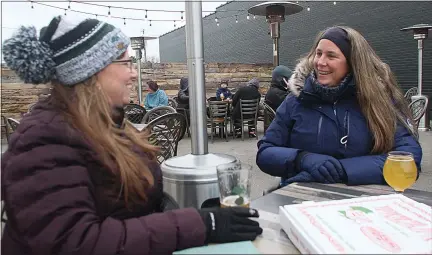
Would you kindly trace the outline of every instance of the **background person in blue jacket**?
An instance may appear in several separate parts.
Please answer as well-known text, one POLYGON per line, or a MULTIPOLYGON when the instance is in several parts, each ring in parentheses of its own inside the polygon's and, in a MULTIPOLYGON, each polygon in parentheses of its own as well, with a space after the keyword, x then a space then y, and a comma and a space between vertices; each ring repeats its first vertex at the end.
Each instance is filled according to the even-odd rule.
POLYGON ((162 106, 167 106, 168 104, 168 97, 166 93, 163 90, 159 89, 159 87, 155 81, 149 81, 147 82, 148 88, 148 93, 145 99, 145 104, 144 106, 146 110, 150 110, 157 107, 162 106))
POLYGON ((294 182, 345 183, 350 185, 373 184, 385 184, 382 172, 387 153, 394 150, 410 152, 414 155, 415 162, 419 172, 422 155, 422 149, 414 134, 411 114, 395 79, 388 65, 382 62, 362 35, 354 29, 347 27, 332 27, 320 33, 308 55, 300 60, 288 82, 291 92, 277 110, 275 119, 269 127, 265 135, 258 143, 257 164, 261 170, 271 175, 282 177, 282 186, 294 182))
POLYGON ((223 80, 220 85, 216 92, 216 99, 220 101, 231 100, 232 96, 232 94, 230 90, 228 88, 228 81, 224 80, 223 80))

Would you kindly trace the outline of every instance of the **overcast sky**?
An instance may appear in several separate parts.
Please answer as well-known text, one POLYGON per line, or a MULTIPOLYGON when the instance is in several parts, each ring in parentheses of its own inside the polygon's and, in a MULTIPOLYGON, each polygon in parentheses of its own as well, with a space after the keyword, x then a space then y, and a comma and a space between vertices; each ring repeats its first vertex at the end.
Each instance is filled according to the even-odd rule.
MULTIPOLYGON (((32 10, 30 1, 2 1, 1 6, 1 42, 8 38, 10 38, 20 25, 28 26, 33 25, 39 31, 43 26, 47 26, 53 17, 57 15, 64 15, 65 11, 34 3, 32 10)), ((111 15, 114 16, 145 19, 145 11, 128 10, 113 8, 114 6, 118 6, 154 10, 168 10, 185 11, 185 1, 174 1, 170 2, 156 1, 126 2, 109 2, 95 1, 93 2, 102 5, 111 6, 111 15)), ((149 26, 149 21, 140 21, 126 20, 126 26, 123 19, 118 19, 98 17, 98 19, 106 21, 122 29, 123 32, 129 36, 137 36, 141 35, 144 28, 146 36, 159 36, 186 24, 184 21, 180 23, 176 22, 176 28, 173 21, 159 22, 153 21, 151 26, 149 26)), ((71 9, 96 14, 108 15, 108 7, 93 6, 72 2, 70 5, 71 9)), ((147 20, 181 20, 181 13, 159 12, 153 12, 147 11, 147 20)), ((148 41, 147 46, 147 58, 155 57, 159 60, 159 39, 148 41)), ((219 6, 228 1, 206 1, 204 0, 202 6, 203 11, 213 11, 219 6)), ((68 10, 69 1, 39 1, 43 3, 63 8, 68 10)), ((95 16, 68 11, 67 16, 74 19, 82 19, 88 17, 95 18, 95 16)), ((211 13, 203 12, 203 17, 211 13)))

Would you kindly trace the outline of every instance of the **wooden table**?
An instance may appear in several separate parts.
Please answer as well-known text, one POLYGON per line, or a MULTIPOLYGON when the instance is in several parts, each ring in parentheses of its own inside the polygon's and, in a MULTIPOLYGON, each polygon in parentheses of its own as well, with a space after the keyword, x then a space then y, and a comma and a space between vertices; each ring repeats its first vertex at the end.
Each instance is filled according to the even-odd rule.
MULTIPOLYGON (((262 254, 301 254, 292 243, 279 224, 279 206, 291 204, 301 203, 305 201, 313 201, 317 202, 322 201, 346 199, 364 196, 369 196, 390 194, 394 193, 390 187, 378 185, 348 186, 341 184, 298 183, 294 183, 257 199, 251 202, 251 207, 259 210, 260 216, 258 220, 263 230, 263 234, 254 241, 254 244, 262 254)), ((428 192, 415 190, 407 190, 404 195, 419 202, 432 206, 432 192, 428 192)))

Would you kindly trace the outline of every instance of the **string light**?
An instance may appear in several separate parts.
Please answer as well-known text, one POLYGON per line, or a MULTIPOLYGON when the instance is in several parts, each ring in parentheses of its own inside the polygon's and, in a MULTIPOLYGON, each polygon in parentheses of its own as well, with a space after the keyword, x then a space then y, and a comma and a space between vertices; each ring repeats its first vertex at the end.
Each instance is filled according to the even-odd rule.
POLYGON ((310 11, 310 7, 307 7, 307 11, 310 11))
POLYGON ((183 10, 181 13, 181 18, 183 21, 183 10))
POLYGON ((67 13, 67 9, 64 9, 64 14, 66 17, 67 13))
POLYGON ((256 17, 257 16, 253 15, 253 19, 256 19, 256 17))
POLYGON ((126 18, 123 18, 124 22, 124 25, 126 25, 126 18))
POLYGON ((216 26, 219 26, 219 22, 215 23, 218 25, 216 26))
POLYGON ((176 27, 176 23, 174 19, 174 27, 176 27))
POLYGON ((235 17, 235 22, 238 23, 237 14, 235 17))
POLYGON ((32 0, 31 3, 31 8, 34 9, 34 6, 32 0))
POLYGON ((148 16, 147 15, 147 10, 145 10, 145 18, 146 20, 148 16))
POLYGON ((218 19, 215 13, 215 22, 218 23, 218 19))
POLYGON ((334 1, 333 4, 336 5, 336 1, 334 1))
POLYGON ((108 17, 111 18, 111 14, 110 9, 112 7, 108 6, 108 17))
POLYGON ((149 23, 150 21, 149 26, 152 26, 151 20, 150 19, 149 23))
POLYGON ((70 4, 71 2, 69 1, 68 5, 68 9, 72 8, 70 6, 70 4))
POLYGON ((249 12, 247 15, 247 19, 249 20, 250 19, 249 12))

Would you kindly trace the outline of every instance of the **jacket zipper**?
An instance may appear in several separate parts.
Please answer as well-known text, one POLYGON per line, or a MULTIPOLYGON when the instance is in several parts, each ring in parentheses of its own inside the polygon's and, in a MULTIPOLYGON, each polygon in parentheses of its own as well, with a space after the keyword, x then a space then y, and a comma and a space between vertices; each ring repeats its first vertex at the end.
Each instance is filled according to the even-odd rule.
POLYGON ((319 145, 320 143, 320 136, 322 124, 322 116, 320 116, 318 126, 317 142, 319 145))
POLYGON ((345 112, 344 121, 344 134, 346 134, 342 137, 340 142, 344 145, 346 151, 347 147, 347 146, 349 134, 350 118, 349 118, 350 116, 348 111, 345 112))

